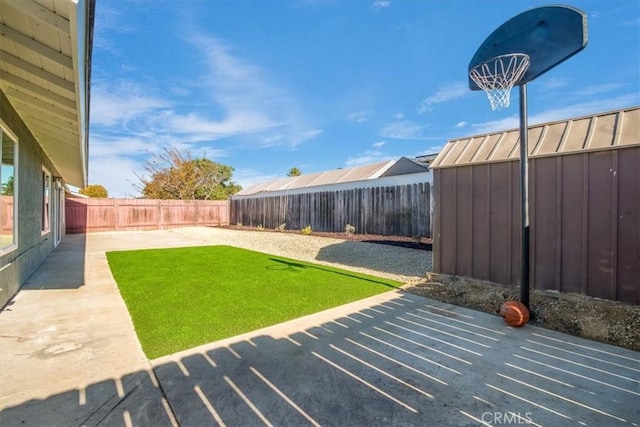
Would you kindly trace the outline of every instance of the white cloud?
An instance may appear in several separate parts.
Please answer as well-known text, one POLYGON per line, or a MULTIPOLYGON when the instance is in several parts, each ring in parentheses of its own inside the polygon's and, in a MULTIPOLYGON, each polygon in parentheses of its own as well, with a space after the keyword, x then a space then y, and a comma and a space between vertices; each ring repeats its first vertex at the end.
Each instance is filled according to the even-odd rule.
MULTIPOLYGON (((91 134, 92 140, 113 134, 125 135, 124 139, 128 137, 149 140, 158 145, 183 144, 183 148, 190 148, 193 144, 206 143, 232 136, 254 135, 253 140, 267 142, 263 145, 284 145, 295 146, 318 136, 322 131, 306 124, 294 100, 282 89, 270 83, 260 68, 233 55, 230 48, 223 41, 202 35, 195 35, 187 39, 200 54, 205 64, 202 78, 193 80, 201 83, 197 91, 204 100, 184 106, 177 105, 182 99, 168 100, 154 93, 161 93, 161 89, 133 81, 122 80, 118 81, 102 80, 96 81, 92 90, 91 120, 94 127, 91 134), (216 112, 212 118, 211 106, 216 112)), ((175 82, 168 87, 173 93, 186 94, 185 86, 175 82)))
POLYGON ((379 141, 372 144, 372 145, 377 148, 379 148, 385 145, 386 142, 384 141, 379 141))
POLYGON ((607 83, 609 84, 604 84, 589 86, 582 89, 576 91, 574 95, 584 96, 588 96, 597 95, 613 91, 624 87, 624 85, 620 83, 607 83))
POLYGON ((349 167, 367 164, 388 160, 392 160, 394 158, 390 156, 383 156, 381 152, 377 151, 367 151, 360 156, 354 157, 349 156, 345 163, 345 165, 349 167))
POLYGON ((404 117, 404 113, 402 112, 398 112, 393 115, 393 118, 398 119, 403 119, 404 117))
POLYGON ((89 152, 92 159, 97 158, 117 155, 121 156, 128 155, 132 155, 137 156, 157 150, 157 143, 137 137, 130 136, 126 137, 118 137, 99 135, 91 138, 91 142, 89 152))
POLYGON ((453 83, 450 83, 437 90, 436 93, 422 100, 416 110, 421 114, 427 113, 432 110, 433 106, 469 95, 471 92, 468 87, 466 82, 457 82, 453 83))
POLYGON ((89 183, 102 185, 107 189, 109 196, 119 198, 136 197, 141 194, 134 188, 134 184, 140 182, 133 171, 142 171, 143 167, 143 163, 133 158, 114 153, 110 155, 90 156, 90 160, 89 183))
POLYGON ((238 169, 234 171, 233 178, 234 181, 243 187, 244 190, 256 184, 281 178, 285 177, 284 173, 280 176, 272 174, 263 174, 253 169, 238 169))
POLYGON ((215 126, 226 129, 227 135, 246 134, 263 134, 255 141, 267 142, 269 146, 274 144, 295 146, 314 138, 323 131, 309 125, 302 116, 302 110, 294 98, 283 88, 270 81, 267 71, 252 63, 233 54, 231 45, 222 40, 202 34, 193 34, 186 39, 202 54, 207 69, 202 79, 205 83, 205 87, 213 101, 224 111, 225 117, 215 126))
POLYGON ((125 19, 126 15, 121 12, 118 8, 113 8, 104 2, 97 2, 94 27, 93 46, 95 49, 100 50, 117 55, 121 53, 121 49, 117 47, 112 34, 125 34, 131 32, 131 27, 127 24, 125 19))
POLYGON ((462 121, 458 122, 455 126, 455 128, 463 128, 467 126, 468 124, 468 123, 464 121, 462 121))
MULTIPOLYGON (((589 102, 574 104, 564 107, 554 108, 529 116, 528 121, 530 125, 562 120, 589 115, 604 111, 627 107, 633 105, 637 105, 640 101, 640 94, 630 94, 621 96, 589 102)), ((472 125, 475 131, 480 134, 513 129, 519 127, 519 118, 517 114, 512 115, 512 116, 498 120, 475 124, 472 125)))
POLYGON ((544 76, 536 82, 536 88, 543 91, 552 90, 558 89, 566 86, 569 84, 569 80, 565 78, 557 77, 546 77, 544 76))
POLYGON ((269 147, 283 145, 288 145, 292 147, 295 147, 307 141, 314 139, 324 131, 317 129, 309 129, 311 130, 297 131, 293 131, 287 134, 274 134, 264 137, 261 141, 261 147, 269 147))
POLYGON ((425 139, 424 130, 430 126, 428 125, 418 125, 408 120, 394 122, 387 125, 378 132, 379 136, 387 138, 416 140, 421 139, 425 139))
POLYGON ((387 0, 377 0, 373 2, 371 6, 375 9, 377 10, 385 8, 388 8, 391 4, 391 2, 387 0))
POLYGON ((634 18, 623 22, 622 23, 621 25, 626 26, 640 26, 640 18, 634 18))
POLYGON ((123 81, 111 82, 99 81, 93 84, 91 91, 91 112, 90 119, 93 124, 109 126, 113 126, 141 115, 144 115, 160 109, 168 108, 170 105, 169 101, 150 94, 151 90, 145 89, 136 83, 131 81, 123 81))
POLYGON ((362 123, 368 121, 369 119, 370 112, 361 110, 362 111, 355 111, 349 114, 348 113, 347 119, 351 122, 358 123, 362 123))
MULTIPOLYGON (((222 145, 225 138, 238 137, 241 144, 253 144, 261 148, 272 145, 279 145, 293 147, 318 137, 323 131, 305 120, 304 112, 294 97, 284 88, 273 81, 268 71, 235 53, 233 47, 223 40, 200 33, 191 33, 181 39, 197 54, 192 67, 200 73, 181 82, 179 75, 172 77, 170 81, 157 76, 137 80, 94 78, 92 89, 89 175, 91 182, 104 185, 113 197, 138 195, 132 185, 138 181, 134 171, 142 172, 145 160, 151 155, 166 146, 191 151, 194 156, 204 155, 212 159, 228 156, 229 152, 222 145)), ((109 48, 109 32, 123 17, 114 12, 103 16, 102 33, 105 46, 109 48)), ((234 178, 243 185, 269 178, 262 176, 252 178, 236 171, 234 178)))
POLYGON ((217 121, 211 120, 197 113, 193 112, 183 115, 177 114, 171 111, 168 111, 157 115, 151 120, 151 124, 162 131, 178 135, 184 135, 189 141, 189 135, 192 140, 214 140, 243 133, 244 134, 258 132, 278 125, 259 112, 251 111, 238 111, 234 112, 221 121, 217 121))
POLYGON ((289 138, 290 140, 290 144, 294 147, 303 143, 307 141, 312 140, 319 136, 323 131, 319 129, 311 129, 292 133, 289 138))

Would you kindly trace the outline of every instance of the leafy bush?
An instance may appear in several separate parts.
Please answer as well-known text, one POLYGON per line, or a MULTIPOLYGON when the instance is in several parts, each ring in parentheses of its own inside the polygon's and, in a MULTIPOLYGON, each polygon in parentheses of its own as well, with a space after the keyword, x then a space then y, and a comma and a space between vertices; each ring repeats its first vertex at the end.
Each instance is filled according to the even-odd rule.
POLYGON ((286 228, 286 223, 283 223, 278 226, 278 231, 284 231, 286 228))
POLYGON ((89 185, 84 188, 79 190, 80 194, 87 196, 91 198, 108 198, 108 192, 104 186, 97 184, 89 185))
POLYGON ((261 224, 257 225, 255 228, 257 229, 255 230, 262 231, 266 228, 261 224))
POLYGON ((305 235, 310 235, 312 232, 312 227, 309 225, 308 225, 301 229, 301 233, 305 235))
POLYGON ((355 227, 349 224, 347 224, 345 228, 345 233, 348 234, 354 234, 356 230, 355 227))

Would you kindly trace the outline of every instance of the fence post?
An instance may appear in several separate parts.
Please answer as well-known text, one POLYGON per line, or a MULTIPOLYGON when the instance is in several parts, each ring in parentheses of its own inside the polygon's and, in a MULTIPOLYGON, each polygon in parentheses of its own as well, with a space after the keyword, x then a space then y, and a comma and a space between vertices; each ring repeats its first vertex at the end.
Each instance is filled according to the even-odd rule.
POLYGON ((119 228, 120 223, 119 208, 119 200, 117 199, 112 199, 113 201, 113 209, 114 213, 113 213, 115 220, 115 231, 119 231, 120 227, 119 228))

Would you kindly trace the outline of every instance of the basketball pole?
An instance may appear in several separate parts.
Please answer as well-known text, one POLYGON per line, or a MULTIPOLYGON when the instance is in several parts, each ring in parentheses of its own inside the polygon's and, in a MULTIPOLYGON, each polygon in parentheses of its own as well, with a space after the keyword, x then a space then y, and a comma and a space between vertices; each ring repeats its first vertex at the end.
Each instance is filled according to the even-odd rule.
POLYGON ((521 221, 522 225, 521 240, 521 251, 522 255, 521 262, 521 290, 520 302, 529 309, 529 221, 528 184, 528 135, 527 102, 527 84, 523 83, 519 88, 520 118, 520 179, 521 201, 521 221))

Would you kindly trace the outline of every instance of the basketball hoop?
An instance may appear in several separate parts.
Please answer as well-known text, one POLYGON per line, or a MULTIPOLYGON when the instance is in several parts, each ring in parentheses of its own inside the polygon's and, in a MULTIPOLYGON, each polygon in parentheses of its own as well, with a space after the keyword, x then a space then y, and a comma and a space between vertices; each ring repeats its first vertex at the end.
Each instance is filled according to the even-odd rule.
POLYGON ((510 92, 513 86, 521 80, 530 65, 530 60, 528 55, 521 53, 513 53, 495 57, 481 63, 470 70, 469 75, 472 80, 486 93, 491 105, 493 111, 508 107, 510 103, 510 92))

